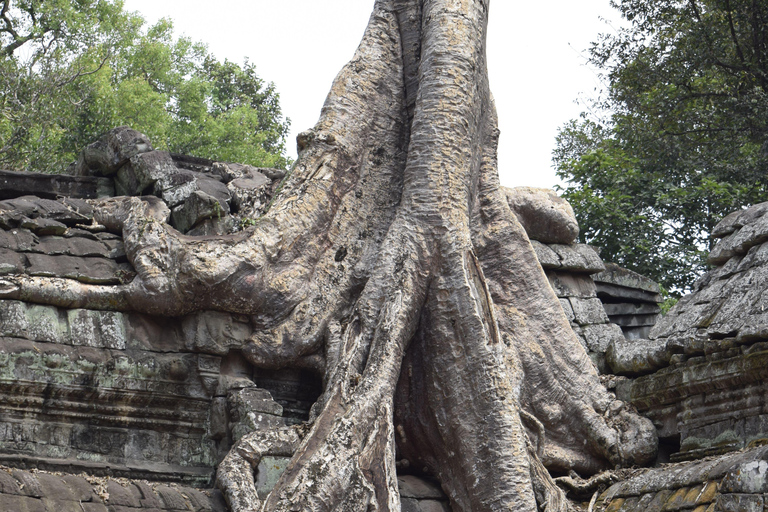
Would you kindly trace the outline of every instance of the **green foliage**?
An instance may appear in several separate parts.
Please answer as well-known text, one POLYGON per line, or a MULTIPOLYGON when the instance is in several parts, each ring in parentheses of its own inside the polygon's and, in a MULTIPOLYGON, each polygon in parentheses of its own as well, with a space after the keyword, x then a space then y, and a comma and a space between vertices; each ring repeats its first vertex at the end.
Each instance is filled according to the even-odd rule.
POLYGON ((148 135, 156 148, 221 160, 261 166, 286 168, 290 163, 285 154, 285 143, 289 122, 282 117, 277 91, 257 76, 254 66, 247 61, 242 65, 215 59, 202 44, 183 37, 175 39, 171 21, 163 20, 148 28, 137 14, 124 12, 120 0, 0 0, 0 165, 6 168, 44 172, 61 172, 76 156, 79 150, 115 126, 128 125, 148 135))
POLYGON ((661 287, 661 294, 664 301, 659 304, 662 316, 666 315, 677 303, 679 299, 679 297, 669 293, 669 291, 663 287, 661 287))
POLYGON ((621 11, 629 26, 592 44, 590 62, 602 70, 607 84, 607 96, 593 102, 590 114, 561 128, 553 156, 559 176, 568 182, 563 195, 572 202, 582 229, 582 241, 602 246, 604 258, 651 277, 677 293, 688 289, 698 274, 702 273, 711 229, 724 215, 745 205, 766 200, 768 151, 768 3, 743 0, 615 0, 612 4, 621 11))

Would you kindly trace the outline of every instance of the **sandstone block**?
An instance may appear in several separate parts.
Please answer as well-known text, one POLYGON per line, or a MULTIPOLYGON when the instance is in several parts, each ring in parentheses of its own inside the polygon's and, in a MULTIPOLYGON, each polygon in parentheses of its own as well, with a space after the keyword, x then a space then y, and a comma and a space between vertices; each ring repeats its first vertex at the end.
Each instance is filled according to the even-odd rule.
POLYGON ((25 338, 28 325, 26 314, 26 304, 20 301, 4 300, 0 302, 0 336, 25 338))
POLYGON ((18 470, 12 470, 10 475, 19 482, 22 495, 32 497, 39 498, 43 496, 43 490, 36 476, 29 472, 18 470))
POLYGON ((601 354, 606 352, 611 343, 623 340, 624 338, 621 330, 616 324, 606 323, 607 324, 589 325, 580 328, 585 340, 590 351, 601 354))
MULTIPOLYGON (((178 170, 174 164, 169 153, 162 151, 151 151, 144 153, 138 154, 130 158, 129 164, 130 168, 126 167, 126 172, 130 169, 135 177, 137 185, 136 193, 131 195, 138 195, 142 193, 152 185, 163 179, 167 183, 172 183, 173 179, 168 177, 178 174, 178 170)), ((167 189, 167 185, 162 187, 167 189)))
POLYGON ((67 231, 67 227, 64 223, 48 218, 38 217, 36 218, 23 218, 20 224, 20 227, 28 230, 38 235, 62 235, 67 231))
POLYGON ((722 265, 729 259, 737 255, 743 255, 752 247, 768 241, 768 216, 764 215, 768 207, 765 202, 743 211, 734 225, 743 224, 742 226, 720 240, 710 253, 708 260, 712 265, 722 265))
POLYGON ((589 276, 569 274, 564 272, 548 271, 547 275, 550 285, 557 296, 562 298, 567 297, 590 298, 596 297, 596 290, 594 282, 589 276))
POLYGON ((198 189, 198 179, 195 173, 188 171, 175 169, 164 174, 154 183, 154 194, 163 199, 168 206, 172 208, 186 201, 188 197, 198 189))
POLYGON ((107 483, 107 491, 109 494, 109 504, 136 508, 141 508, 141 492, 135 485, 131 484, 124 486, 113 480, 109 480, 107 483))
POLYGON ((252 333, 252 329, 246 317, 217 312, 208 311, 182 318, 182 327, 184 348, 191 351, 197 351, 210 354, 226 355, 231 348, 239 348, 249 339, 252 333))
POLYGON ((26 332, 27 337, 31 340, 53 343, 58 343, 67 337, 67 327, 65 323, 60 321, 56 308, 48 306, 30 304, 25 306, 26 309, 25 314, 27 327, 26 332))
POLYGON ((763 512, 764 508, 764 498, 762 495, 738 494, 720 494, 715 504, 715 509, 719 512, 763 512))
POLYGON ((0 495, 0 510, 11 512, 46 512, 46 509, 42 501, 38 499, 11 495, 0 495))
POLYGON ((83 510, 78 501, 65 500, 58 497, 47 497, 40 500, 42 503, 46 511, 53 512, 82 512, 83 510))
POLYGON ((19 228, 11 230, 10 235, 14 238, 17 252, 29 252, 33 251, 35 246, 39 243, 38 237, 28 230, 19 228))
POLYGON ((91 284, 119 284, 128 269, 110 259, 104 258, 80 258, 63 255, 57 256, 52 256, 31 253, 26 255, 29 262, 27 273, 32 276, 69 278, 91 284))
POLYGON ((190 510, 187 500, 177 490, 167 486, 161 485, 156 488, 155 491, 164 504, 166 509, 177 510, 190 510))
POLYGON ((209 174, 199 173, 194 173, 197 179, 197 190, 201 191, 215 198, 222 203, 227 203, 232 199, 230 190, 227 185, 209 174))
POLYGON ((94 503, 84 502, 80 503, 83 512, 114 512, 114 510, 109 510, 106 506, 101 503, 94 503))
POLYGON ((434 500, 418 500, 410 498, 404 498, 401 502, 402 512, 449 512, 450 510, 447 503, 434 500))
POLYGON ((22 196, 17 198, 0 201, 0 210, 5 211, 10 211, 25 217, 32 219, 44 218, 63 223, 68 225, 90 221, 88 216, 80 213, 63 202, 31 196, 22 196))
POLYGON ((736 467, 724 477, 721 483, 720 493, 742 493, 746 494, 763 493, 768 493, 768 461, 762 460, 755 460, 740 465, 736 467))
POLYGON ((252 169, 248 173, 234 179, 228 183, 227 187, 231 195, 234 209, 244 215, 255 215, 255 212, 261 211, 268 203, 272 185, 272 181, 262 174, 252 169))
MULTIPOLYGON (((215 512, 219 510, 215 502, 217 492, 210 492, 215 495, 212 497, 207 496, 198 490, 191 488, 185 488, 182 492, 188 500, 191 506, 191 509, 196 512, 215 512)), ((226 512, 226 506, 224 511, 226 512)))
POLYGON ((451 510, 447 501, 427 500, 420 500, 419 505, 421 512, 449 512, 451 510))
POLYGON ((223 202, 211 195, 199 190, 197 190, 188 197, 183 204, 173 209, 171 216, 172 225, 178 230, 185 233, 205 219, 220 218, 229 214, 229 206, 227 202, 223 202))
POLYGON ((573 322, 575 319, 575 315, 572 307, 570 301, 566 298, 558 298, 560 304, 569 322, 573 322))
POLYGON ((422 512, 419 505, 419 501, 414 499, 408 498, 402 498, 401 501, 401 512, 422 512))
POLYGON ((660 313, 660 309, 659 306, 651 303, 606 303, 602 305, 609 316, 640 315, 656 315, 660 313))
POLYGON ((114 178, 116 196, 138 196, 142 194, 144 190, 140 181, 133 167, 129 164, 122 166, 117 172, 114 178))
POLYGON ((77 498, 66 483, 59 476, 43 473, 39 473, 36 475, 40 484, 42 496, 64 501, 77 502, 77 498))
POLYGON ((108 258, 110 254, 108 247, 103 243, 97 240, 80 237, 65 238, 56 236, 39 236, 39 243, 35 248, 35 252, 51 255, 65 255, 81 257, 99 257, 108 258))
POLYGON ((660 294, 654 293, 639 289, 625 287, 603 282, 596 282, 596 285, 598 297, 609 297, 611 301, 632 302, 643 302, 655 304, 662 302, 662 298, 660 294))
POLYGON ((25 269, 23 257, 18 253, 12 250, 0 248, 0 275, 13 274, 23 274, 25 269))
POLYGON ((517 187, 515 188, 503 188, 508 203, 530 238, 546 243, 571 244, 579 234, 579 229, 574 212, 569 203, 557 195, 553 190, 547 189, 527 187, 517 187))
POLYGON ((535 252, 539 262, 544 269, 559 269, 561 266, 560 258, 554 250, 547 245, 531 239, 531 244, 535 252))
POLYGON ((572 245, 552 244, 549 246, 558 255, 560 262, 560 269, 591 274, 603 271, 605 267, 596 250, 587 245, 581 244, 572 245))
POLYGON ((223 397, 217 397, 213 399, 211 406, 210 421, 209 435, 212 439, 217 440, 222 439, 228 435, 228 426, 229 422, 228 413, 227 399, 223 397))
POLYGON ((93 490, 93 486, 80 476, 74 475, 63 475, 61 478, 63 482, 67 485, 75 500, 82 502, 98 501, 98 499, 93 490))
MULTIPOLYGON (((22 494, 18 480, 14 478, 9 474, 4 471, 0 471, 0 496, 5 495, 20 495, 22 494)), ((0 510, 6 510, 1 507, 0 506, 0 510)))
POLYGON ((712 238, 722 238, 733 233, 744 224, 736 223, 744 210, 737 210, 727 215, 716 225, 711 234, 712 238))
POLYGON ((600 300, 596 298, 583 299, 575 297, 570 297, 569 300, 573 309, 575 322, 582 326, 596 324, 604 324, 608 322, 608 318, 600 300))
POLYGON ((81 153, 71 172, 79 176, 98 175, 107 176, 113 174, 132 157, 140 153, 151 151, 152 147, 150 141, 145 135, 126 126, 122 126, 113 129, 106 133, 98 140, 85 148, 81 153))
POLYGON ((611 284, 622 287, 647 291, 653 294, 660 294, 660 288, 658 284, 652 280, 642 275, 612 263, 605 263, 605 270, 592 276, 593 280, 597 282, 611 284))
POLYGON ((274 401, 270 393, 264 389, 253 387, 249 387, 228 393, 228 401, 234 421, 239 421, 249 413, 253 412, 270 414, 276 416, 281 416, 284 408, 274 401))

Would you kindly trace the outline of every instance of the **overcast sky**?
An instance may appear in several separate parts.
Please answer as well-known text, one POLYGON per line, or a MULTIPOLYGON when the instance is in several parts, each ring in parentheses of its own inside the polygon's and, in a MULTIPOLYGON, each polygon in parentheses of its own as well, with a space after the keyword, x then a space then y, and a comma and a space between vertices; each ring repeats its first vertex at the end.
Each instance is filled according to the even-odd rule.
MULTIPOLYGON (((616 21, 619 17, 606 0, 570 0, 528 1, 496 0, 491 5, 488 41, 489 75, 499 114, 501 133, 499 167, 502 185, 551 187, 558 182, 551 165, 551 153, 558 128, 582 110, 574 101, 581 96, 592 96, 599 85, 595 72, 585 65, 584 51, 599 33, 612 31, 611 25, 599 18, 616 21)), ((246 56, 255 66, 260 77, 275 84, 280 95, 283 111, 292 123, 289 145, 290 154, 295 157, 295 135, 313 126, 335 75, 352 56, 361 38, 373 5, 373 0, 220 0, 216 2, 193 0, 125 0, 125 9, 140 12, 150 24, 162 17, 172 18, 177 33, 205 43, 216 57, 241 63, 246 56)))

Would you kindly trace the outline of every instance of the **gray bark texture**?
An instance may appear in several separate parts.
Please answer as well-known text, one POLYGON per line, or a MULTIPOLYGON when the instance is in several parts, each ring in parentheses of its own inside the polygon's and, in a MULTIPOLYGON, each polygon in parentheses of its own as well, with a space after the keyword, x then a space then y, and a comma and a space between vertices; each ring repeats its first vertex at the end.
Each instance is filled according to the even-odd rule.
POLYGON ((179 315, 206 309, 248 314, 260 333, 243 349, 250 362, 258 368, 304 367, 323 374, 324 390, 305 431, 284 430, 242 438, 219 469, 219 481, 234 511, 400 511, 395 460, 408 460, 408 467, 429 472, 439 480, 455 511, 566 510, 566 501, 545 470, 591 473, 616 466, 648 463, 655 456, 656 440, 652 424, 629 411, 599 384, 597 372, 576 338, 538 262, 525 231, 513 215, 499 184, 496 166, 497 122, 486 71, 485 42, 489 0, 377 0, 367 30, 355 55, 336 77, 316 127, 299 136, 299 157, 267 214, 248 230, 229 237, 199 238, 183 236, 163 222, 165 213, 134 197, 101 202, 100 220, 122 225, 127 255, 139 275, 129 285, 108 287, 38 278, 5 279, 0 286, 0 297, 78 307, 139 311, 159 315, 179 315), (260 456, 293 453, 291 463, 264 503, 255 496, 252 472, 260 456))

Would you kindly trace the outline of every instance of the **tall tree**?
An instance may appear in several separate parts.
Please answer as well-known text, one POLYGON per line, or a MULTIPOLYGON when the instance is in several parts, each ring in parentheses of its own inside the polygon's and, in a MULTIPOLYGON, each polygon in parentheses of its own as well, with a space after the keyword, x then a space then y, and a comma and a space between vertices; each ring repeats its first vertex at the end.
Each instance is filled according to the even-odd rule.
POLYGON ((143 20, 136 14, 124 12, 120 0, 1 0, 0 13, 0 164, 13 169, 60 173, 83 146, 113 127, 126 124, 149 135, 158 148, 261 166, 286 168, 285 140, 290 123, 283 118, 276 89, 258 77, 253 65, 219 61, 207 52, 206 47, 187 38, 174 38, 172 22, 163 20, 145 30, 143 20))
POLYGON ((604 257, 657 279, 669 289, 684 291, 702 271, 711 229, 724 215, 738 208, 768 199, 768 71, 768 3, 749 0, 613 0, 629 26, 592 44, 589 62, 602 71, 607 84, 607 96, 594 102, 591 112, 560 130, 554 157, 559 176, 569 182, 564 194, 574 207, 582 229, 582 240, 602 247, 604 257))
POLYGON ((268 213, 240 235, 215 239, 184 237, 150 215, 138 197, 102 202, 100 214, 122 223, 126 251, 138 274, 130 284, 108 287, 47 278, 7 277, 0 282, 0 297, 52 303, 65 307, 117 308, 171 316, 208 308, 248 314, 259 331, 242 351, 255 368, 305 367, 322 374, 325 387, 306 430, 287 429, 255 433, 232 450, 219 469, 218 479, 234 511, 400 510, 395 464, 396 454, 439 478, 456 511, 505 511, 566 510, 566 503, 542 464, 554 470, 590 473, 616 465, 649 462, 657 449, 652 423, 632 413, 601 386, 595 369, 573 331, 499 185, 496 163, 498 129, 486 71, 485 41, 489 0, 376 0, 367 30, 355 55, 335 79, 316 127, 299 137, 300 156, 268 213), (254 493, 252 464, 274 451, 294 454, 289 466, 264 502, 254 493))

